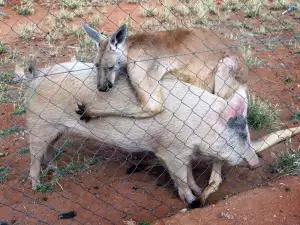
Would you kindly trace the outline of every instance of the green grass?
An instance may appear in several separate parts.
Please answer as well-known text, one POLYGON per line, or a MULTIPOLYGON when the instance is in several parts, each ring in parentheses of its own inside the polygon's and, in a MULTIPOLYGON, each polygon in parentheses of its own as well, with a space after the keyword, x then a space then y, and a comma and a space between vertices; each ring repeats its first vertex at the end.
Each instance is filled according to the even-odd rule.
POLYGON ((251 68, 256 67, 258 67, 264 63, 264 61, 259 59, 260 58, 249 56, 251 55, 247 55, 245 59, 246 61, 247 66, 251 69, 251 68))
POLYGON ((266 27, 262 25, 261 24, 260 28, 254 31, 255 34, 263 35, 266 34, 266 27))
POLYGON ((278 106, 276 105, 274 106, 269 102, 265 100, 260 99, 253 97, 252 96, 249 100, 248 113, 248 123, 251 128, 255 131, 262 131, 260 130, 272 131, 278 128, 280 124, 280 122, 278 114, 278 106))
POLYGON ((63 9, 56 15, 56 18, 60 21, 71 21, 73 17, 72 13, 63 9))
POLYGON ((12 128, 3 129, 5 130, 0 130, 0 138, 3 138, 14 133, 16 133, 22 131, 23 129, 19 127, 10 127, 12 128))
POLYGON ((26 154, 30 152, 30 148, 26 147, 22 148, 17 152, 17 155, 24 154, 26 154))
POLYGON ((300 174, 300 153, 299 149, 297 150, 292 150, 286 153, 279 155, 278 157, 273 165, 279 172, 279 173, 288 174, 300 174))
POLYGON ((0 98, 0 103, 3 104, 4 103, 8 103, 12 101, 13 100, 3 97, 0 98))
POLYGON ((23 7, 20 8, 16 6, 13 6, 13 8, 18 14, 23 15, 28 15, 32 14, 33 11, 29 8, 26 7, 22 8, 23 7))
POLYGON ((0 54, 5 53, 7 52, 7 48, 3 42, 1 40, 0 43, 0 54))
POLYGON ((70 147, 74 145, 73 141, 71 140, 66 140, 63 145, 65 147, 70 147))
POLYGON ((26 108, 22 106, 22 107, 17 108, 17 109, 12 112, 13 115, 21 115, 26 113, 26 108))
POLYGON ((235 22, 234 24, 233 22, 233 27, 238 28, 246 29, 251 30, 253 29, 248 23, 244 22, 235 22))
POLYGON ((5 83, 10 82, 13 78, 13 71, 11 70, 6 70, 8 71, 4 71, 0 72, 0 83, 5 83))
POLYGON ((83 29, 82 28, 74 27, 71 29, 71 33, 78 39, 81 39, 84 35, 85 33, 83 29))
POLYGON ((95 28, 101 24, 99 18, 97 17, 92 17, 90 21, 89 22, 90 26, 94 28, 95 28))
POLYGON ((45 183, 41 183, 36 186, 36 190, 34 191, 45 194, 46 193, 51 192, 53 189, 53 185, 51 183, 43 182, 45 183))
POLYGON ((248 0, 250 1, 245 1, 244 6, 245 4, 245 9, 246 17, 250 18, 254 18, 259 16, 263 10, 262 10, 266 4, 266 0, 248 0))
POLYGON ((26 24, 28 25, 24 24, 20 24, 17 29, 17 32, 20 38, 21 38, 25 41, 27 42, 28 41, 34 36, 34 32, 36 28, 36 26, 34 25, 26 24))
POLYGON ((100 164, 100 163, 97 159, 96 157, 91 157, 93 158, 89 158, 84 161, 86 164, 90 166, 95 165, 99 166, 100 164))
POLYGON ((287 83, 291 83, 292 82, 292 78, 288 75, 285 75, 283 79, 284 82, 287 83))
POLYGON ((150 223, 142 221, 138 223, 140 224, 138 225, 150 225, 150 223))
POLYGON ((152 8, 148 6, 144 6, 144 8, 142 8, 141 13, 142 16, 145 17, 153 17, 157 15, 157 10, 154 8, 152 8))
POLYGON ((181 16, 185 16, 189 14, 190 12, 189 8, 183 4, 181 3, 182 4, 178 4, 174 7, 174 11, 181 15, 181 16))
POLYGON ((286 8, 290 5, 289 0, 274 0, 273 3, 274 5, 269 9, 275 10, 288 9, 286 8))
POLYGON ((147 2, 147 0, 125 0, 125 2, 130 3, 134 3, 143 2, 147 2))
POLYGON ((300 55, 300 50, 296 50, 296 55, 300 55))
POLYGON ((5 183, 3 182, 7 181, 9 170, 9 168, 7 167, 0 167, 0 183, 5 183))
POLYGON ((83 7, 85 3, 85 1, 81 0, 62 0, 61 3, 61 4, 63 8, 67 8, 73 10, 83 7))
POLYGON ((292 117, 292 120, 300 121, 300 111, 298 108, 294 113, 292 117))
POLYGON ((220 8, 221 11, 227 11, 234 12, 238 11, 239 7, 240 9, 240 4, 239 0, 223 0, 221 5, 220 8))

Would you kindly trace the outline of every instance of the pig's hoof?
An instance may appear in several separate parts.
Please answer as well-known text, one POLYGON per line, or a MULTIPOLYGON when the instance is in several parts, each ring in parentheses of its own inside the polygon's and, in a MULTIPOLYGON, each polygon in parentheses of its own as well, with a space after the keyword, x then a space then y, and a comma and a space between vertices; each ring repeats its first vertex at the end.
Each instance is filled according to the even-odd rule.
POLYGON ((188 205, 188 208, 192 209, 197 208, 203 207, 202 206, 201 201, 198 199, 195 200, 191 203, 188 205))
POLYGON ((83 121, 87 122, 91 119, 89 115, 87 115, 86 110, 86 108, 84 104, 78 103, 77 102, 75 111, 79 116, 80 114, 80 120, 85 120, 83 121))

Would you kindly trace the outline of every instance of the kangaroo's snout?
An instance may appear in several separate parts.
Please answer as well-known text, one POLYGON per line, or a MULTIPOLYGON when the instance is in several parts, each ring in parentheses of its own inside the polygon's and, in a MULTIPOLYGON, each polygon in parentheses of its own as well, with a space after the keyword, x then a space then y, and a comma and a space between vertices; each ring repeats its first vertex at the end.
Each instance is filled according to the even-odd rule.
POLYGON ((98 85, 97 87, 100 92, 108 92, 111 87, 112 89, 113 85, 110 81, 106 80, 102 85, 98 85))

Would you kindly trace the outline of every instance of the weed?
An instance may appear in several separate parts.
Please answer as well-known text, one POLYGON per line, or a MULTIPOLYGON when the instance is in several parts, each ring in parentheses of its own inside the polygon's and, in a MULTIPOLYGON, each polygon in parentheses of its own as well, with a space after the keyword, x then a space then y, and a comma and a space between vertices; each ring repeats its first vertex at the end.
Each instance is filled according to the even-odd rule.
POLYGON ((11 113, 14 115, 21 115, 26 113, 26 108, 24 106, 20 106, 22 107, 19 107, 11 113))
POLYGON ((234 12, 238 10, 240 6, 239 0, 223 0, 222 3, 221 7, 220 8, 221 11, 229 11, 234 12))
POLYGON ((73 141, 71 140, 66 140, 63 145, 65 147, 70 147, 74 145, 73 141))
POLYGON ((291 174, 299 174, 300 172, 300 153, 299 149, 297 150, 292 150, 286 153, 280 155, 276 160, 273 166, 280 172, 278 173, 291 174))
POLYGON ((256 34, 260 34, 261 35, 266 34, 266 30, 265 26, 261 25, 259 29, 255 31, 256 34))
POLYGON ((91 166, 92 165, 100 165, 100 163, 97 159, 96 157, 91 157, 93 158, 89 158, 85 160, 85 162, 86 164, 91 166))
POLYGON ((80 39, 79 48, 76 49, 76 54, 75 56, 76 60, 80 61, 81 62, 86 62, 92 60, 94 54, 95 46, 94 41, 93 43, 92 39, 87 36, 85 36, 85 39, 81 40, 80 39))
POLYGON ((286 9, 289 5, 289 3, 290 5, 289 0, 274 0, 273 2, 273 6, 270 8, 273 10, 277 10, 286 9))
POLYGON ((75 163, 71 162, 73 163, 69 163, 66 167, 62 169, 62 173, 74 173, 80 171, 84 168, 84 165, 79 163, 75 163))
POLYGON ((100 21, 98 17, 92 17, 90 21, 89 20, 89 25, 90 23, 91 27, 95 28, 100 25, 100 21))
POLYGON ((7 181, 9 170, 9 168, 7 167, 0 167, 0 183, 5 183, 3 182, 7 181))
POLYGON ((190 9, 193 14, 195 14, 196 18, 195 23, 198 24, 205 24, 207 22, 210 10, 209 5, 205 4, 205 2, 201 1, 200 1, 192 5, 190 9))
POLYGON ((83 0, 62 0, 61 3, 62 7, 67 8, 73 10, 80 8, 82 8, 85 4, 86 2, 83 0))
POLYGON ((74 174, 76 172, 80 171, 86 167, 84 165, 79 163, 75 163, 71 162, 72 163, 67 164, 67 166, 63 168, 57 169, 55 172, 55 174, 53 178, 53 182, 55 183, 59 181, 64 175, 70 174, 74 174))
POLYGON ((293 120, 300 121, 300 111, 298 108, 294 113, 292 117, 293 120))
POLYGON ((285 75, 283 79, 284 82, 287 83, 291 83, 292 82, 292 78, 288 75, 285 75))
POLYGON ((125 2, 130 3, 134 3, 143 2, 147 2, 147 0, 125 0, 125 2))
POLYGON ((300 50, 296 50, 296 55, 300 55, 300 50))
POLYGON ((0 102, 1 104, 10 102, 10 99, 4 97, 0 97, 0 102))
POLYGON ((37 184, 36 189, 35 191, 38 192, 45 194, 46 193, 51 192, 53 188, 52 184, 46 182, 44 183, 37 184))
POLYGON ((28 15, 33 13, 34 11, 34 1, 32 0, 21 0, 21 7, 13 6, 13 8, 18 14, 23 15, 28 15))
POLYGON ((168 7, 162 6, 158 11, 157 16, 158 20, 162 23, 171 21, 175 19, 173 15, 168 7))
POLYGON ((140 224, 138 225, 150 225, 150 223, 142 221, 138 223, 140 224))
POLYGON ((129 34, 132 34, 132 30, 133 26, 132 25, 132 21, 130 16, 127 16, 124 20, 119 22, 119 26, 124 25, 122 24, 126 24, 128 29, 129 34))
POLYGON ((34 36, 34 32, 36 28, 36 26, 31 24, 22 24, 18 26, 17 31, 20 37, 21 38, 25 40, 23 41, 28 41, 34 36))
POLYGON ((3 138, 14 133, 16 133, 22 131, 23 129, 19 127, 10 127, 12 128, 3 129, 5 130, 0 130, 0 137, 3 138))
POLYGON ((56 17, 60 22, 63 21, 71 21, 73 17, 73 15, 69 12, 63 9, 56 15, 56 17))
POLYGON ((262 10, 266 4, 266 0, 248 0, 250 1, 245 1, 245 7, 246 17, 253 18, 259 16, 262 10))
POLYGON ((84 11, 83 7, 78 7, 80 8, 76 8, 74 11, 74 14, 78 17, 82 17, 84 15, 84 11))
POLYGON ((233 27, 238 28, 246 29, 251 30, 252 30, 252 29, 251 25, 250 25, 245 22, 237 22, 233 24, 233 27))
POLYGON ((278 114, 278 105, 273 106, 271 103, 265 100, 260 99, 253 97, 252 96, 249 100, 248 111, 248 123, 251 128, 256 131, 267 130, 267 131, 271 131, 279 127, 280 122, 278 114))
POLYGON ((13 72, 12 70, 8 70, 6 71, 0 72, 0 83, 5 83, 10 82, 13 78, 13 72))
POLYGON ((63 149, 61 148, 57 149, 55 149, 54 158, 55 159, 57 159, 60 155, 61 157, 62 152, 63 154, 63 149))
POLYGON ((13 8, 18 14, 23 15, 28 15, 32 13, 30 9, 26 8, 20 8, 16 6, 13 6, 13 8))
POLYGON ((17 152, 17 155, 24 154, 26 154, 30 152, 30 148, 26 147, 22 148, 17 152))
POLYGON ((291 187, 290 186, 286 186, 285 185, 284 190, 287 192, 291 191, 291 187))
POLYGON ((245 49, 245 59, 246 63, 249 68, 257 67, 263 64, 264 61, 259 59, 260 58, 254 57, 253 58, 252 54, 250 46, 246 46, 245 49))
POLYGON ((81 39, 84 35, 85 33, 82 28, 78 27, 73 27, 71 30, 72 33, 76 38, 81 39))
POLYGON ((0 43, 0 54, 5 53, 7 52, 7 48, 3 42, 1 40, 0 43))
POLYGON ((183 4, 181 3, 180 3, 174 7, 174 10, 180 14, 180 15, 185 16, 189 14, 190 12, 189 8, 183 4))
POLYGON ((155 8, 151 8, 148 6, 144 6, 141 11, 141 15, 144 17, 153 17, 157 15, 157 10, 155 8))

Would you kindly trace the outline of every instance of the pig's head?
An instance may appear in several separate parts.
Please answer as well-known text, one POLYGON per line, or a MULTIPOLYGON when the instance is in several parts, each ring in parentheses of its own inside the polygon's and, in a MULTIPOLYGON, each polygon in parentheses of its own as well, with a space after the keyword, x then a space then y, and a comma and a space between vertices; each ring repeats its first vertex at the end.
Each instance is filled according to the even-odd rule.
POLYGON ((259 166, 259 160, 253 148, 251 143, 249 131, 247 123, 247 93, 245 89, 241 89, 234 93, 232 98, 228 101, 224 111, 220 116, 219 122, 221 127, 223 126, 223 128, 219 135, 217 139, 210 147, 209 153, 215 157, 228 163, 233 166, 248 166, 251 168, 255 168, 259 166))

